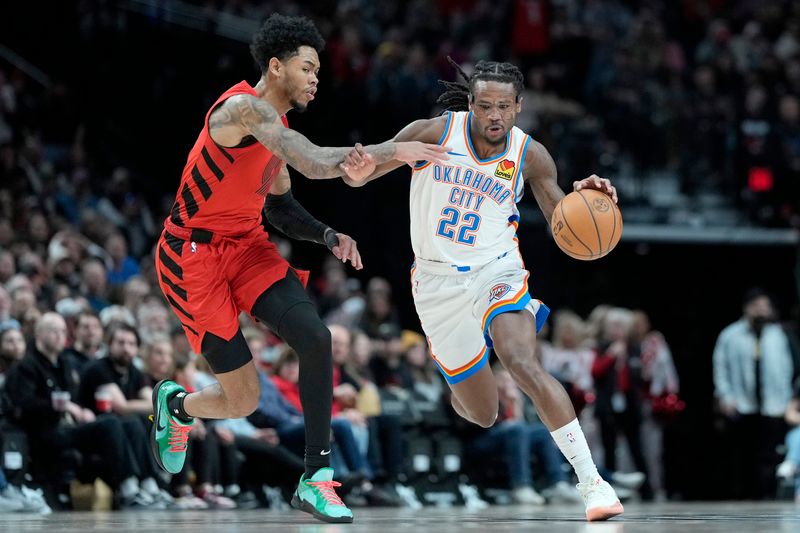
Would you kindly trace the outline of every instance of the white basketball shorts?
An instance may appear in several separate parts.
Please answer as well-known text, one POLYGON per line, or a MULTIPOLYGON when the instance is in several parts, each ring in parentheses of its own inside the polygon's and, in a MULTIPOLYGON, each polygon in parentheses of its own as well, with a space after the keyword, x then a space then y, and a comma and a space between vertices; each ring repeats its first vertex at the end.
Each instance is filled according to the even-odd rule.
POLYGON ((527 310, 536 318, 536 332, 540 331, 550 312, 549 308, 539 300, 532 299, 528 291, 528 273, 517 250, 513 250, 478 269, 463 271, 465 267, 454 267, 419 259, 414 264, 411 271, 412 292, 417 312, 428 341, 432 356, 448 383, 453 384, 461 382, 474 374, 488 362, 488 349, 493 346, 489 331, 491 321, 500 314, 513 311, 527 310))

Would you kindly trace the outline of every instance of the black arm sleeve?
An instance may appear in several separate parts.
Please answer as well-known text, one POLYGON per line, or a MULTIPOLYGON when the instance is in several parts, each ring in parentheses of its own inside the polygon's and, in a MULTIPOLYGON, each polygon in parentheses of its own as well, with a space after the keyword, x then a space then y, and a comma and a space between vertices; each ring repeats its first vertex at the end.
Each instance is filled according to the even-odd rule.
POLYGON ((331 249, 339 244, 335 231, 316 219, 302 207, 293 196, 291 190, 284 194, 278 195, 269 194, 266 199, 263 214, 264 219, 288 237, 299 240, 306 240, 325 245, 331 249))

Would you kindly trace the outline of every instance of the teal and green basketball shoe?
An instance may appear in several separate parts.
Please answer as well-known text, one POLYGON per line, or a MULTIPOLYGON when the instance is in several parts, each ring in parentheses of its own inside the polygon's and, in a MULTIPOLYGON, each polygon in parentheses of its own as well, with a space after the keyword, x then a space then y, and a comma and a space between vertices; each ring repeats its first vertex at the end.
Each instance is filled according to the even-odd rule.
POLYGON ((195 421, 185 422, 178 418, 176 413, 169 413, 168 400, 173 396, 181 393, 186 394, 185 389, 173 381, 163 380, 155 385, 152 395, 153 407, 153 423, 150 434, 151 449, 158 464, 169 473, 175 474, 181 471, 185 461, 189 433, 195 421))
POLYGON ((333 481, 333 468, 326 467, 318 470, 310 479, 306 479, 304 474, 301 478, 297 489, 291 501, 292 507, 308 513, 322 521, 333 523, 353 523, 353 515, 351 510, 346 506, 335 492, 335 488, 342 485, 337 482, 333 481))

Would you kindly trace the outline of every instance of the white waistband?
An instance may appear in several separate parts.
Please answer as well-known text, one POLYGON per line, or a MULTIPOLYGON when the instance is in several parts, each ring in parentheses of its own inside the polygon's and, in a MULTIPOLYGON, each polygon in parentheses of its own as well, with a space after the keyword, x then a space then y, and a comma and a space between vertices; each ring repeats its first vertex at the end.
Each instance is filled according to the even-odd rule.
POLYGON ((473 274, 501 259, 509 255, 514 250, 510 250, 492 259, 487 263, 479 265, 459 265, 446 263, 439 261, 432 261, 417 257, 415 259, 415 268, 428 273, 439 275, 444 275, 457 276, 473 274))

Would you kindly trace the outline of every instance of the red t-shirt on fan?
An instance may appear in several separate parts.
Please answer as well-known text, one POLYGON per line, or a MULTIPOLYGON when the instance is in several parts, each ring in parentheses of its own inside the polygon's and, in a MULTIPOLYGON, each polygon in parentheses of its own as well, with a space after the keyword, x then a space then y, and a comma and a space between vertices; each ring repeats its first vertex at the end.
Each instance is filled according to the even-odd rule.
POLYGON ((514 54, 536 54, 545 52, 550 46, 548 4, 548 0, 515 0, 514 11, 514 21, 512 31, 512 46, 514 54))
MULTIPOLYGON (((244 235, 261 225, 261 215, 265 199, 284 162, 252 137, 247 137, 236 147, 223 147, 214 142, 209 133, 208 121, 211 114, 219 105, 232 96, 240 94, 256 95, 255 90, 246 81, 242 81, 222 94, 206 115, 203 129, 189 154, 182 176, 180 185, 169 219, 175 225, 192 229, 203 229, 222 236, 234 237, 244 235)), ((285 115, 281 117, 284 126, 289 126, 285 115)))

